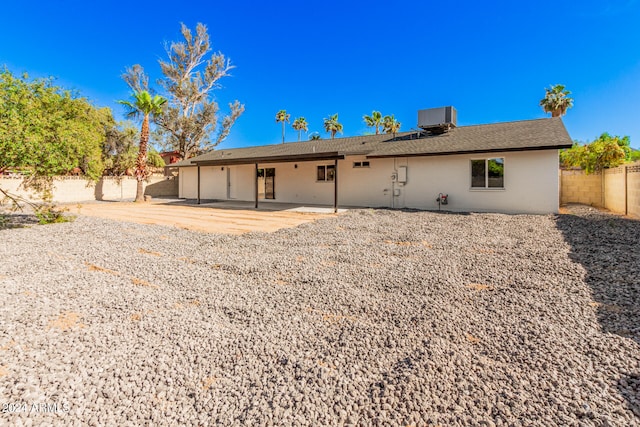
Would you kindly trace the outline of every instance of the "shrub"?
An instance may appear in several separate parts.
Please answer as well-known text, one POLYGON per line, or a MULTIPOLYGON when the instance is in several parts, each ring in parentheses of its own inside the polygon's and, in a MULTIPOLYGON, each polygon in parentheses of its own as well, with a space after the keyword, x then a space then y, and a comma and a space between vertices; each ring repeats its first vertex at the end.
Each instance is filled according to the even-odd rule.
POLYGON ((61 208, 50 204, 43 204, 35 208, 35 214, 38 219, 39 224, 43 225, 47 224, 68 222, 72 221, 76 218, 72 216, 68 216, 64 214, 69 209, 65 208, 61 208))

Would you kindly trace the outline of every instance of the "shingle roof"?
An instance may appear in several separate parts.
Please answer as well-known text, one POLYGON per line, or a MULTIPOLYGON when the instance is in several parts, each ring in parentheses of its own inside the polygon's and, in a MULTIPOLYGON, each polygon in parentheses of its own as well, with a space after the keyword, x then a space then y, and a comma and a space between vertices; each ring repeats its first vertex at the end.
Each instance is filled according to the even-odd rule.
POLYGON ((305 160, 337 158, 348 155, 365 155, 369 157, 390 157, 421 156, 484 152, 533 150, 567 148, 571 146, 572 142, 560 118, 541 119, 491 124, 466 126, 455 128, 441 135, 428 135, 424 132, 415 131, 398 133, 395 138, 389 134, 361 136, 291 143, 221 150, 217 150, 171 165, 178 166, 235 163, 248 163, 268 161, 305 160))
POLYGON ((420 139, 396 140, 391 143, 381 144, 373 152, 369 153, 369 157, 388 157, 414 155, 436 155, 462 153, 547 149, 558 148, 567 148, 571 146, 572 142, 560 118, 543 119, 500 123, 459 127, 440 135, 435 135, 420 139))

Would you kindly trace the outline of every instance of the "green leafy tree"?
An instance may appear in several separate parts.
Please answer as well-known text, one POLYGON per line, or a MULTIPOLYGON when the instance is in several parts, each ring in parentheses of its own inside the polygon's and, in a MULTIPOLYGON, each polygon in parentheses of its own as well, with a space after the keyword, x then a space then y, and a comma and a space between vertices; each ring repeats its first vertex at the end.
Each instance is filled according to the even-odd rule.
MULTIPOLYGON (((131 122, 125 122, 113 126, 107 129, 105 142, 103 148, 103 160, 105 168, 104 175, 121 176, 132 173, 135 168, 138 151, 139 131, 131 122)), ((147 156, 147 166, 158 167, 164 166, 164 161, 153 147, 149 145, 147 156)))
POLYGON ((135 162, 137 155, 137 143, 139 140, 138 129, 134 128, 132 122, 126 122, 111 127, 107 129, 105 141, 103 147, 103 160, 105 168, 105 174, 115 176, 125 175, 128 170, 133 170, 135 166, 135 162))
POLYGON ((298 131, 298 141, 301 141, 301 135, 302 131, 308 132, 308 124, 305 118, 306 117, 300 117, 295 119, 292 125, 293 129, 298 131))
POLYGON ((276 123, 281 122, 282 122, 282 142, 284 145, 285 141, 285 123, 288 123, 290 119, 290 114, 287 113, 286 110, 279 110, 276 114, 275 119, 276 123))
POLYGON ((320 133, 318 132, 312 132, 310 135, 310 140, 320 140, 322 139, 320 133))
POLYGON ((148 152, 147 165, 156 168, 161 168, 165 166, 165 162, 155 148, 150 146, 148 152))
POLYGON ((395 119, 395 115, 386 115, 383 119, 383 128, 385 133, 389 134, 393 134, 393 135, 395 139, 395 134, 400 130, 401 124, 400 122, 395 119))
POLYGON ((324 126, 325 132, 330 133, 333 140, 338 132, 343 133, 343 125, 338 122, 338 113, 334 114, 327 118, 324 119, 324 126))
POLYGON ((364 121, 368 127, 372 127, 375 128, 375 133, 377 136, 380 132, 380 128, 383 124, 383 120, 382 115, 379 111, 372 111, 372 115, 371 116, 365 115, 363 117, 364 121))
POLYGON ((566 90, 564 85, 557 84, 547 89, 545 89, 546 93, 544 98, 540 100, 540 105, 546 113, 551 113, 553 117, 560 117, 566 114, 567 109, 572 108, 573 104, 573 99, 568 96, 572 93, 570 91, 566 90))
POLYGON ((592 142, 585 145, 582 145, 576 142, 570 149, 562 150, 560 154, 560 160, 563 167, 581 167, 588 174, 600 171, 603 169, 616 167, 632 159, 632 150, 630 147, 630 139, 627 135, 626 137, 612 136, 605 132, 592 142))
MULTIPOLYGON (((181 23, 181 33, 184 41, 170 43, 166 48, 169 59, 159 61, 163 77, 158 81, 166 93, 168 102, 162 114, 155 119, 161 144, 168 150, 176 150, 185 159, 213 149, 227 137, 234 123, 244 111, 244 106, 237 101, 229 103, 229 114, 221 118, 219 105, 215 100, 214 91, 221 88, 219 80, 230 75, 230 71, 234 68, 228 59, 221 53, 213 53, 205 24, 198 23, 194 35, 187 26, 181 23)), ((137 65, 127 70, 125 79, 136 93, 147 89, 144 85, 146 78, 141 67, 137 65), (130 83, 139 83, 136 88, 130 83)))
POLYGON ((143 181, 147 179, 148 175, 147 164, 147 149, 149 138, 149 122, 150 116, 158 117, 163 111, 163 107, 168 100, 158 95, 153 96, 147 91, 142 91, 132 93, 133 101, 117 101, 127 108, 127 116, 130 118, 142 118, 139 147, 136 163, 135 175, 137 180, 136 202, 144 201, 144 194, 143 181))
POLYGON ((26 73, 21 77, 15 76, 5 67, 0 73, 0 173, 7 170, 19 170, 27 176, 26 187, 36 190, 45 201, 51 201, 52 178, 57 175, 64 175, 78 168, 90 179, 97 180, 102 174, 103 169, 102 156, 102 145, 105 138, 105 131, 113 121, 111 111, 107 108, 96 108, 84 98, 53 84, 53 79, 30 79, 26 73))

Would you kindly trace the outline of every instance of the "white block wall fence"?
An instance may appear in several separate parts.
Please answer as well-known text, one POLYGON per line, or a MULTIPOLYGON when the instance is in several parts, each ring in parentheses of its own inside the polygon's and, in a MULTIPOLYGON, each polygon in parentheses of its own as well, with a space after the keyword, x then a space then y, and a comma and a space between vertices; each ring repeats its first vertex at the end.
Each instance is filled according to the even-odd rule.
MULTIPOLYGON (((83 177, 66 176, 54 178, 53 201, 57 203, 70 203, 92 201, 96 200, 117 201, 135 198, 137 181, 134 177, 104 177, 96 182, 87 180, 83 177)), ((145 183, 145 194, 154 197, 176 197, 178 193, 178 182, 177 177, 151 176, 149 181, 145 183)), ((39 197, 31 191, 23 187, 23 178, 18 177, 0 176, 0 188, 31 200, 38 201, 39 197)))

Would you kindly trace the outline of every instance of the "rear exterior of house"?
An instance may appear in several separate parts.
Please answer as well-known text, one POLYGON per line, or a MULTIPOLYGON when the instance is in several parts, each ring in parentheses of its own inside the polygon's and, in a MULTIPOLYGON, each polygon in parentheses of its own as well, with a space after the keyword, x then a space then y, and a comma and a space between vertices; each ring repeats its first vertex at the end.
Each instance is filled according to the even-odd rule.
POLYGON ((559 171, 558 149, 572 146, 572 142, 560 118, 545 119, 463 127, 435 128, 392 135, 376 135, 214 151, 179 163, 179 197, 188 199, 255 201, 256 205, 270 202, 355 207, 411 208, 428 210, 439 209, 439 195, 447 195, 445 210, 516 213, 557 213, 559 204, 559 171))

